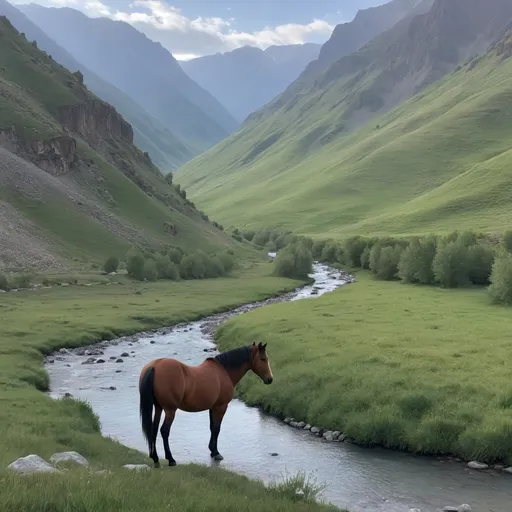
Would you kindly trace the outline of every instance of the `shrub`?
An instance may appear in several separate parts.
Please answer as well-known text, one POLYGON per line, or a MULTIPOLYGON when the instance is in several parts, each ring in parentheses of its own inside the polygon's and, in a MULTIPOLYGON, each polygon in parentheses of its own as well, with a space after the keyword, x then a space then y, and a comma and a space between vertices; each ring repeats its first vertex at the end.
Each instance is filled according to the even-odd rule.
POLYGON ((143 255, 136 249, 131 249, 128 253, 126 258, 127 268, 128 275, 136 279, 140 280, 144 280, 144 270, 145 260, 143 255))
POLYGON ((235 259, 232 255, 227 252, 224 252, 220 254, 219 253, 218 257, 221 262, 223 267, 226 274, 228 274, 234 269, 235 265, 235 259))
POLYGON ((494 260, 494 254, 492 249, 488 245, 480 244, 469 246, 468 251, 468 264, 469 270, 468 275, 471 282, 477 285, 488 285, 494 260))
POLYGON ((168 274, 169 270, 169 266, 173 264, 172 263, 171 260, 169 256, 163 255, 165 256, 161 256, 156 260, 156 264, 157 274, 159 279, 167 279, 168 274))
POLYGON ((242 242, 243 240, 243 239, 241 235, 237 233, 233 233, 232 236, 232 238, 239 242, 242 242))
POLYGON ((0 274, 0 290, 7 291, 11 288, 9 288, 9 283, 7 278, 4 274, 0 274))
POLYGON ((271 241, 270 241, 266 244, 266 248, 269 252, 273 252, 277 251, 277 246, 275 242, 271 241))
POLYGON ((320 261, 328 263, 336 263, 338 256, 338 252, 340 248, 339 244, 333 240, 328 240, 324 246, 320 257, 320 261))
POLYGON ((145 261, 143 269, 143 278, 147 280, 148 281, 155 281, 158 279, 158 275, 156 263, 153 259, 149 259, 145 261))
POLYGON ((174 249, 169 250, 168 255, 173 263, 177 265, 180 264, 183 256, 182 252, 181 252, 177 249, 172 248, 174 249))
POLYGON ((109 256, 106 260, 103 266, 104 271, 108 274, 115 272, 116 272, 119 266, 119 260, 118 258, 114 256, 109 256))
POLYGON ((410 244, 404 251, 401 256, 398 268, 398 275, 401 280, 408 283, 432 284, 435 282, 435 278, 432 267, 436 252, 436 241, 435 237, 431 237, 421 240, 417 239, 413 240, 410 244))
POLYGON ((275 262, 275 274, 282 277, 305 279, 312 272, 313 258, 311 251, 307 246, 308 245, 298 243, 288 246, 278 253, 275 262))
POLYGON ((468 249, 461 240, 449 242, 449 243, 438 248, 436 255, 433 262, 433 270, 436 280, 440 283, 442 287, 451 288, 465 286, 469 284, 468 249))
POLYGON ((27 288, 29 287, 31 283, 33 278, 31 275, 27 274, 20 274, 13 277, 12 284, 13 288, 18 289, 22 289, 27 288))
POLYGON ((384 280, 392 280, 396 278, 398 273, 398 267, 402 253, 404 249, 401 246, 397 245, 394 247, 386 246, 379 249, 376 245, 371 251, 377 250, 378 254, 371 269, 372 273, 378 278, 384 280))
POLYGON ((207 277, 216 277, 225 276, 226 272, 222 262, 218 256, 214 256, 209 258, 209 263, 207 269, 207 277))
POLYGON ((470 247, 476 244, 477 242, 477 237, 476 233, 469 231, 467 231, 460 234, 457 239, 458 240, 466 247, 470 247))
POLYGON ((180 274, 183 279, 201 279, 205 277, 206 269, 203 263, 201 256, 194 254, 184 256, 181 262, 180 269, 180 274))
POLYGON ((497 257, 494 262, 490 279, 491 283, 489 290, 490 295, 494 303, 508 304, 512 304, 512 255, 508 253, 504 253, 497 257))
POLYGON ((259 232, 253 237, 253 243, 258 246, 264 247, 267 242, 268 242, 270 238, 270 234, 267 230, 263 230, 259 232))
POLYGON ((503 245, 504 247, 507 251, 512 253, 512 231, 508 231, 504 233, 503 241, 503 245))
POLYGON ((256 231, 246 231, 242 233, 242 235, 246 240, 251 241, 252 241, 256 233, 254 232, 256 231))
POLYGON ((352 237, 347 239, 344 245, 346 261, 347 265, 354 267, 359 267, 361 263, 361 256, 364 250, 367 245, 367 241, 365 241, 361 236, 352 237))
POLYGON ((173 183, 173 176, 172 172, 169 172, 165 177, 165 181, 170 185, 174 184, 173 183))
POLYGON ((369 246, 366 246, 361 255, 360 260, 360 265, 362 269, 368 270, 370 267, 370 254, 371 250, 369 246))
POLYGON ((312 247, 312 252, 313 256, 315 259, 319 259, 321 257, 322 253, 323 250, 327 242, 327 240, 315 240, 312 247))

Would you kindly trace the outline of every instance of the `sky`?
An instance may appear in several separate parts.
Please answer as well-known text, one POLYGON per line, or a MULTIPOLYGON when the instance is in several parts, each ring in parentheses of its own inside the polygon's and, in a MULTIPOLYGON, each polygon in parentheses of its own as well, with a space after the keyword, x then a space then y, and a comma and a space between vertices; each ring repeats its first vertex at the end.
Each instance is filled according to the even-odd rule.
POLYGON ((336 24, 352 20, 358 10, 384 3, 388 0, 9 0, 14 4, 37 3, 45 6, 74 8, 91 17, 105 17, 129 23, 153 40, 162 43, 179 61, 219 52, 223 53, 245 45, 255 46, 264 49, 272 45, 297 44, 308 42, 323 43, 329 38, 336 24))

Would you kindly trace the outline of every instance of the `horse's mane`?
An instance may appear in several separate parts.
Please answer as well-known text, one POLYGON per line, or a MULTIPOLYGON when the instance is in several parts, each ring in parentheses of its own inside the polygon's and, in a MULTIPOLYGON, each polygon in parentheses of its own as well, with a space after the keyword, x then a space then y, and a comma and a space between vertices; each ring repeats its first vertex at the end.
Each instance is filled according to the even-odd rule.
POLYGON ((244 364, 251 360, 251 350, 250 346, 245 346, 238 348, 223 352, 212 358, 207 358, 215 360, 220 364, 227 370, 231 370, 239 368, 244 364))

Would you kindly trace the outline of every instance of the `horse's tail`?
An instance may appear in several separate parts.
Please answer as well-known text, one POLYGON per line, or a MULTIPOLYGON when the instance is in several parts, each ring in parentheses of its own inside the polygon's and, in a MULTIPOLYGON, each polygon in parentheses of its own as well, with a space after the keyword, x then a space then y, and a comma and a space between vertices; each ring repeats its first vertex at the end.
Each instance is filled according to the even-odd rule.
POLYGON ((142 377, 139 388, 140 394, 140 415, 143 434, 147 441, 150 451, 152 448, 152 437, 153 423, 152 416, 155 403, 153 388, 155 370, 153 366, 151 366, 142 377))

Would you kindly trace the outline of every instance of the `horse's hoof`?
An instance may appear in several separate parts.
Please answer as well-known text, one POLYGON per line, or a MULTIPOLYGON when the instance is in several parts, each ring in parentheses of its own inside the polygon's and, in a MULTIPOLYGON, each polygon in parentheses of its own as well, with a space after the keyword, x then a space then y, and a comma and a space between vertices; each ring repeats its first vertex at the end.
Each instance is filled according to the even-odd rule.
POLYGON ((224 460, 224 457, 220 454, 213 455, 212 453, 212 458, 216 461, 220 461, 224 460))
POLYGON ((172 467, 173 467, 177 466, 177 462, 174 460, 170 460, 169 462, 169 466, 172 467))
POLYGON ((161 468, 161 464, 159 462, 155 462, 157 463, 154 463, 154 467, 155 469, 159 469, 161 468))

